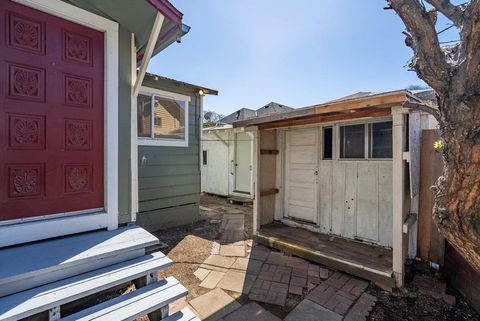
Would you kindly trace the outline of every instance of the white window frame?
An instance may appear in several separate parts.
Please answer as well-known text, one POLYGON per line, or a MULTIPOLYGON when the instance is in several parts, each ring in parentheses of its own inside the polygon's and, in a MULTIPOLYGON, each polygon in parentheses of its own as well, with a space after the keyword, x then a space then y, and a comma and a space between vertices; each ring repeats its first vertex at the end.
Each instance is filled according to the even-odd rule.
MULTIPOLYGON (((180 147, 189 147, 189 104, 191 100, 191 96, 183 95, 154 88, 142 86, 140 89, 139 95, 145 95, 153 97, 155 96, 158 97, 176 100, 185 101, 185 137, 183 140, 177 139, 156 138, 152 137, 138 137, 138 131, 137 134, 137 144, 140 146, 157 146, 180 147)), ((154 131, 154 125, 155 121, 154 116, 154 98, 151 101, 151 124, 152 136, 154 131)), ((138 118, 134 120, 138 122, 138 118)))

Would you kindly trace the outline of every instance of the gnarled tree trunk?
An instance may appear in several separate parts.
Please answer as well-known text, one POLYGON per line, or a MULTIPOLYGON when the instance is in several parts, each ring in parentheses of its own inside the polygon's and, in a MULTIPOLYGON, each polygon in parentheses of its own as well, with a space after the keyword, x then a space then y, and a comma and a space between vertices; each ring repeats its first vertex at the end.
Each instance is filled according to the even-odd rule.
POLYGON ((443 174, 437 182, 433 217, 440 231, 446 238, 476 269, 480 271, 480 127, 480 104, 476 104, 476 113, 458 110, 462 102, 440 102, 445 109, 456 110, 449 118, 448 125, 443 124, 441 129, 442 137, 445 143, 444 152, 444 167, 443 174), (448 106, 449 103, 455 104, 453 108, 448 106))
POLYGON ((437 182, 433 218, 441 233, 476 270, 480 271, 480 0, 473 0, 461 5, 454 5, 448 0, 425 0, 433 7, 427 10, 419 0, 388 0, 390 7, 396 11, 406 26, 406 43, 415 53, 410 65, 417 72, 418 76, 431 86, 437 94, 438 109, 433 106, 411 103, 410 107, 414 105, 423 110, 429 112, 438 119, 443 140, 444 172, 437 182), (436 28, 437 11, 446 16, 458 30, 460 39, 458 43, 443 48, 438 39, 436 28))

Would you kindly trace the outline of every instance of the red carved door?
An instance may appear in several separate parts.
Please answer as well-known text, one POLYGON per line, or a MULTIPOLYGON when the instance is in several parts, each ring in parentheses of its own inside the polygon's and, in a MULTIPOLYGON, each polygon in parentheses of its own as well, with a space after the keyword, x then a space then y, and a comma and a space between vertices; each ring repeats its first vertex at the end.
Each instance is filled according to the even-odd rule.
POLYGON ((103 162, 103 132, 104 40, 103 33, 6 0, 1 0, 0 7, 0 111, 0 221, 99 208, 104 207, 103 162))

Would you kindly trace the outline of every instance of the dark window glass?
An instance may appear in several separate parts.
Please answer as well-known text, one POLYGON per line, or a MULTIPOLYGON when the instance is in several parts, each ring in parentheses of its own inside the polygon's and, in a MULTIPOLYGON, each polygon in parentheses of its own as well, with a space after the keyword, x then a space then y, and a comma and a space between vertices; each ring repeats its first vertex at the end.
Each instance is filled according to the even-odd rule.
POLYGON ((203 165, 207 165, 207 151, 205 150, 204 149, 202 157, 203 163, 203 165))
POLYGON ((340 158, 349 159, 358 159, 365 158, 365 126, 362 124, 358 125, 340 126, 340 158))
POLYGON ((332 142, 333 136, 333 131, 332 127, 327 127, 329 128, 323 128, 323 159, 332 159, 333 145, 333 140, 332 142))
POLYGON ((380 123, 373 123, 369 124, 369 137, 370 141, 369 158, 392 158, 392 122, 382 122, 380 123))

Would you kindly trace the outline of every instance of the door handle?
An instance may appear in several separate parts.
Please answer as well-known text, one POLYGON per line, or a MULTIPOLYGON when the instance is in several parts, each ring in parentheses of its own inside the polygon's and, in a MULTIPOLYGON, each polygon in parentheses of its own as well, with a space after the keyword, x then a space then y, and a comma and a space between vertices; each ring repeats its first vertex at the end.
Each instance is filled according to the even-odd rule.
POLYGON ((315 176, 318 176, 319 173, 318 170, 315 170, 314 173, 315 176))

